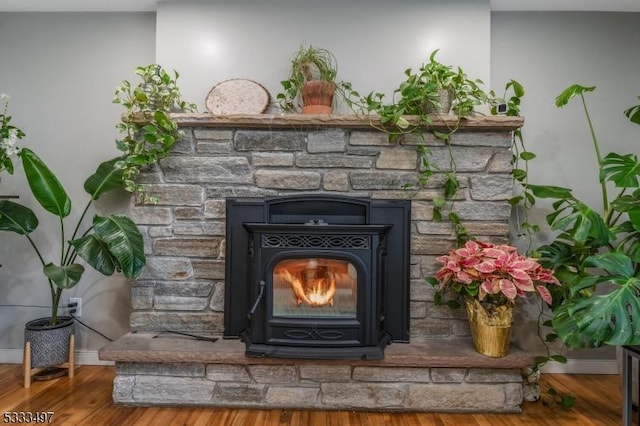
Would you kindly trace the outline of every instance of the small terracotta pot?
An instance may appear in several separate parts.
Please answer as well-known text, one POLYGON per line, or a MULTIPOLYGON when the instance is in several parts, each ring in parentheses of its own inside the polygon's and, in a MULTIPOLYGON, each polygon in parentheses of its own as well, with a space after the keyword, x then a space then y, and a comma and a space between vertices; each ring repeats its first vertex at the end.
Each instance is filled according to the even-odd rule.
POLYGON ((335 90, 335 84, 326 81, 318 80, 309 81, 304 84, 301 92, 304 105, 302 109, 303 114, 331 114, 333 97, 335 90))

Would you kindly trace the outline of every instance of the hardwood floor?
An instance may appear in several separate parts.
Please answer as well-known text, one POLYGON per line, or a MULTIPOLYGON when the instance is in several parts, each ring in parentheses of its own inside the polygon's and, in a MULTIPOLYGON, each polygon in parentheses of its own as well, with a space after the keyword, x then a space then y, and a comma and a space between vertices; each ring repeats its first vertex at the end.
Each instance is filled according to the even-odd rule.
MULTIPOLYGON (((598 375, 543 375, 543 390, 552 387, 560 393, 571 394, 577 397, 575 406, 567 410, 557 407, 548 407, 539 402, 523 404, 523 413, 518 414, 379 413, 344 411, 306 411, 151 407, 131 407, 113 406, 111 396, 112 382, 115 375, 113 367, 103 366, 78 366, 74 380, 64 377, 48 381, 34 382, 28 390, 23 388, 21 366, 14 364, 0 365, 0 415, 13 412, 54 412, 51 424, 62 425, 246 425, 254 426, 273 425, 393 425, 397 426, 452 425, 476 425, 481 426, 520 425, 550 426, 577 425, 618 426, 621 422, 620 376, 598 375)), ((3 416, 0 422, 8 423, 3 416)))

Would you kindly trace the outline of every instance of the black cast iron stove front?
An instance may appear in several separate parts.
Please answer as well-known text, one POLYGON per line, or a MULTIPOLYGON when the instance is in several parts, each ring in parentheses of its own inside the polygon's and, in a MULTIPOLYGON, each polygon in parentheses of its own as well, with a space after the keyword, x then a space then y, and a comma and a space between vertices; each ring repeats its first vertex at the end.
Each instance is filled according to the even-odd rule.
POLYGON ((379 200, 321 195, 308 195, 265 199, 227 199, 227 258, 225 305, 225 337, 240 337, 246 344, 247 356, 264 356, 331 359, 346 358, 381 359, 387 343, 408 341, 409 291, 409 260, 410 202, 402 200, 379 200))

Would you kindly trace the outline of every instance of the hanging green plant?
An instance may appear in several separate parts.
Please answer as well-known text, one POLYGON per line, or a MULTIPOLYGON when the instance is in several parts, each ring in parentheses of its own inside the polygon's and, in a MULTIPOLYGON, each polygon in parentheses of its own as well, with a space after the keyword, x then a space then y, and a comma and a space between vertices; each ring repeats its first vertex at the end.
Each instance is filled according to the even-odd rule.
POLYGON ((155 197, 147 195, 143 185, 136 183, 136 179, 142 169, 168 156, 172 148, 181 135, 178 125, 169 118, 169 112, 186 111, 196 111, 196 105, 183 101, 177 82, 179 75, 175 70, 172 76, 155 63, 144 67, 137 67, 135 71, 142 81, 135 86, 125 79, 116 89, 113 103, 120 104, 125 108, 121 122, 116 126, 122 137, 116 141, 118 149, 124 153, 124 158, 115 165, 123 171, 122 176, 124 188, 128 191, 135 194, 138 202, 156 202, 155 197), (143 120, 135 120, 138 114, 143 114, 143 120))
POLYGON ((476 106, 490 103, 494 100, 480 88, 483 82, 477 79, 470 79, 462 68, 443 64, 435 58, 439 50, 434 50, 429 57, 429 61, 421 65, 417 72, 409 68, 404 71, 405 78, 394 91, 390 103, 385 102, 385 94, 372 92, 362 98, 357 105, 371 115, 376 117, 377 121, 370 121, 374 128, 388 133, 391 141, 403 135, 414 134, 422 141, 417 147, 420 160, 420 174, 417 185, 425 185, 438 170, 430 161, 431 151, 424 141, 424 131, 432 126, 434 118, 454 112, 455 121, 450 125, 450 120, 442 120, 446 128, 437 130, 430 130, 434 136, 444 142, 449 154, 448 170, 442 172, 444 179, 442 196, 433 198, 433 210, 434 220, 443 220, 443 212, 447 211, 447 219, 452 223, 458 244, 462 244, 470 238, 459 217, 453 210, 453 203, 461 186, 456 173, 457 167, 450 142, 452 136, 456 133, 462 118, 474 114, 476 106), (410 122, 406 116, 412 116, 410 122))

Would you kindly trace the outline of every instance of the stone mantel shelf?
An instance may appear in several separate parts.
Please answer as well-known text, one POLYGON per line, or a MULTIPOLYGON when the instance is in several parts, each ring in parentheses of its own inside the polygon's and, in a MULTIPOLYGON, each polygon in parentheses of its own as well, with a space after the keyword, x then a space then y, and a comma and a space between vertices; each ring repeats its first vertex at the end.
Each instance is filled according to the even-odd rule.
MULTIPOLYGON (((169 116, 181 127, 241 128, 246 128, 276 130, 297 130, 327 128, 360 129, 370 129, 383 127, 376 116, 340 115, 271 114, 256 114, 214 115, 207 113, 173 113, 169 116)), ((511 131, 522 127, 524 123, 524 117, 498 116, 476 116, 459 118, 453 115, 433 115, 431 125, 428 129, 439 130, 455 127, 459 119, 458 130, 497 131, 511 131)), ((417 116, 405 116, 410 123, 417 123, 417 116)), ((144 115, 137 114, 134 120, 136 122, 144 122, 144 115)))
POLYGON ((246 357, 244 353, 245 345, 238 339, 221 339, 215 342, 203 341, 187 337, 148 332, 143 333, 130 333, 100 349, 98 357, 102 360, 122 362, 136 362, 195 363, 216 364, 221 363, 246 365, 257 364, 283 365, 290 364, 353 365, 389 367, 431 367, 454 368, 482 368, 503 369, 531 367, 535 362, 531 354, 512 345, 509 353, 506 357, 494 358, 481 355, 474 350, 470 338, 436 339, 406 343, 394 343, 385 348, 385 358, 381 360, 329 360, 246 357))

